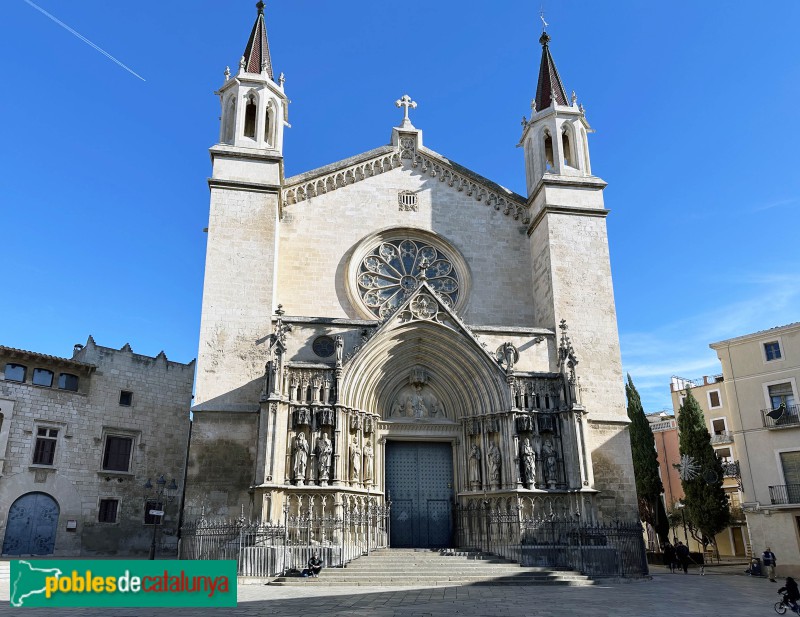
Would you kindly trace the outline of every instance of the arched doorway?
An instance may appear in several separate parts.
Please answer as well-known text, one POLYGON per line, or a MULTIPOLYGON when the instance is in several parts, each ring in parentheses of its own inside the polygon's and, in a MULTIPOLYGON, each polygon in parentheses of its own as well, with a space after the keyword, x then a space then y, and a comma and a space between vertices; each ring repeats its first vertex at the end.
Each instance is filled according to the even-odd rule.
POLYGON ((48 494, 37 492, 32 492, 21 496, 13 504, 9 510, 2 553, 10 555, 46 555, 53 554, 60 509, 58 503, 48 494))

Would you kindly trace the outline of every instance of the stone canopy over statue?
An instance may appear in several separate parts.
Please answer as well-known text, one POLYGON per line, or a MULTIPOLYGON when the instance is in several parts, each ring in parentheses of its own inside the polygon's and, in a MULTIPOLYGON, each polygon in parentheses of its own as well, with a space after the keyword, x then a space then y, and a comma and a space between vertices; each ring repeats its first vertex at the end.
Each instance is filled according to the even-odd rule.
POLYGON ((389 413, 389 419, 400 420, 431 418, 445 418, 446 416, 444 408, 428 384, 429 376, 425 369, 416 365, 409 373, 408 384, 401 389, 393 400, 389 413))

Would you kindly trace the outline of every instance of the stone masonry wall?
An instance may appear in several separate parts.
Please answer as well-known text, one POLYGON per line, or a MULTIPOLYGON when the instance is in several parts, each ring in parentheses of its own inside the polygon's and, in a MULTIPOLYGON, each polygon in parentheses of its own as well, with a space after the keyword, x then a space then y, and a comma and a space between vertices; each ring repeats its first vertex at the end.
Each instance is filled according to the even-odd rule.
POLYGON ((513 218, 415 169, 404 166, 286 207, 280 226, 280 246, 277 299, 290 315, 365 318, 349 301, 345 287, 350 253, 363 238, 379 230, 395 227, 416 227, 434 232, 456 247, 468 264, 472 279, 472 289, 461 318, 471 324, 534 326, 534 299, 531 293, 530 252, 524 226, 513 218), (418 211, 400 211, 398 193, 404 190, 415 191, 418 199, 418 211))
MULTIPOLYGON (((9 358, 0 353, 0 400, 13 401, 13 417, 8 420, 8 437, 0 486, 0 536, 4 536, 7 512, 16 499, 29 492, 44 492, 56 499, 60 509, 55 549, 56 555, 127 555, 148 553, 152 528, 143 525, 145 495, 143 485, 149 476, 154 480, 163 473, 168 482, 173 478, 182 487, 189 428, 189 411, 195 363, 183 364, 169 361, 162 354, 155 358, 132 353, 128 347, 118 350, 97 346, 90 337, 89 343, 73 358, 98 367, 92 374, 82 373, 79 393, 30 384, 33 368, 38 367, 60 372, 79 373, 77 368, 58 364, 56 359, 38 354, 9 360, 29 367, 26 383, 5 380, 1 372, 9 358), (105 439, 109 433, 134 439, 129 472, 102 471, 105 439), (53 466, 32 465, 38 425, 59 429, 53 466), (99 500, 104 498, 119 499, 117 523, 98 523, 99 500), (119 405, 120 390, 133 391, 133 404, 127 407, 119 405), (71 532, 66 529, 67 520, 77 520, 77 529, 71 532)), ((174 547, 179 507, 179 500, 167 507, 163 528, 166 545, 174 547)))
POLYGON ((210 212, 195 404, 214 409, 256 409, 266 357, 265 337, 271 332, 276 242, 277 194, 215 188, 211 192, 211 208, 210 212))

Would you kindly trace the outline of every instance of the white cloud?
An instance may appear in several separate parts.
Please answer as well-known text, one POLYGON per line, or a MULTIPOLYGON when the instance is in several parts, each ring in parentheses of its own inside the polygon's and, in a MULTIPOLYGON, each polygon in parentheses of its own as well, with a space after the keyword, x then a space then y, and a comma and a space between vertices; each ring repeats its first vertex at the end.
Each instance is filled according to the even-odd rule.
POLYGON ((620 335, 624 370, 630 373, 647 411, 671 407, 669 383, 672 375, 692 378, 721 373, 721 367, 714 351, 708 348, 711 343, 800 320, 800 273, 743 273, 730 283, 741 288, 741 295, 745 299, 693 314, 688 314, 668 323, 653 323, 651 329, 645 332, 624 330, 624 324, 620 324, 620 335))

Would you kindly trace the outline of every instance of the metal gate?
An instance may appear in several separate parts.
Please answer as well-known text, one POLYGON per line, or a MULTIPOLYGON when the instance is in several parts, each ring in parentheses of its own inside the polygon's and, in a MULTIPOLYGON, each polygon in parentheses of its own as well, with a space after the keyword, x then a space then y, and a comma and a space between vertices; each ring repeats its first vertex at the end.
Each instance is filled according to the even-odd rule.
POLYGON ((47 555, 53 553, 60 509, 58 503, 51 497, 44 493, 28 493, 18 498, 11 507, 8 514, 5 536, 2 552, 9 555, 47 555))
POLYGON ((391 503, 390 546, 395 547, 426 547, 435 548, 452 546, 452 520, 453 480, 452 449, 450 443, 404 442, 388 441, 386 452, 386 484, 391 503))

